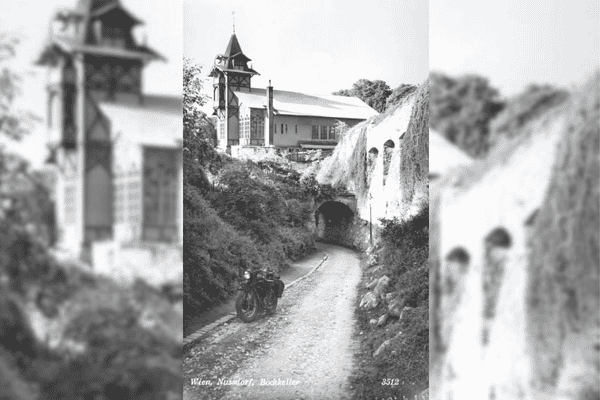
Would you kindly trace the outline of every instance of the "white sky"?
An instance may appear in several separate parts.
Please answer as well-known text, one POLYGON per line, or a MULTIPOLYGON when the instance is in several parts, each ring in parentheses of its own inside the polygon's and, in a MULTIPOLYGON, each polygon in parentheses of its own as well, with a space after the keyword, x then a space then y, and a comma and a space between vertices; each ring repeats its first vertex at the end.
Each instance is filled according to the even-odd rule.
MULTIPOLYGON (((46 123, 46 70, 33 65, 42 48, 47 35, 50 20, 56 10, 62 8, 72 8, 77 4, 77 0, 32 0, 22 1, 0 0, 0 32, 13 32, 22 40, 17 49, 17 56, 11 64, 14 70, 22 75, 24 79, 22 88, 23 94, 18 101, 19 107, 33 112, 43 119, 27 139, 15 146, 11 144, 7 145, 22 154, 35 166, 40 166, 46 156, 45 142, 47 138, 46 123)), ((143 79, 143 90, 147 93, 170 95, 182 95, 182 40, 183 19, 181 0, 121 0, 122 4, 145 23, 141 29, 147 33, 149 45, 169 60, 165 63, 160 61, 152 63, 145 68, 143 79)))
POLYGON ((381 0, 367 1, 323 0, 256 0, 252 1, 218 0, 184 0, 184 55, 205 67, 202 74, 208 74, 216 56, 224 52, 232 33, 232 12, 235 11, 236 35, 245 54, 252 59, 252 67, 261 74, 252 78, 252 87, 266 87, 270 78, 275 89, 318 94, 329 94, 334 91, 351 87, 358 79, 383 79, 393 88, 402 83, 420 84, 428 76, 428 2, 419 0, 381 0))
MULTIPOLYGON (((497 2, 470 0, 377 0, 373 1, 311 0, 306 1, 288 0, 121 0, 124 5, 144 21, 149 44, 169 59, 168 63, 156 62, 147 67, 144 76, 144 90, 148 93, 180 95, 182 78, 181 54, 205 66, 203 73, 207 74, 216 54, 224 52, 232 31, 230 14, 235 10, 236 32, 243 50, 252 60, 253 67, 262 75, 253 78, 253 87, 265 87, 270 78, 276 89, 300 91, 310 93, 327 93, 350 86, 360 78, 383 79, 392 87, 405 83, 420 83, 426 78, 429 68, 455 74, 474 72, 489 77, 505 96, 515 94, 532 82, 566 85, 580 82, 600 65, 600 0, 508 0, 497 2)), ((50 18, 58 7, 74 7, 77 0, 16 1, 0 0, 0 32, 15 32, 21 39, 17 57, 12 64, 25 78, 19 105, 39 115, 43 120, 36 129, 18 148, 36 166, 45 158, 46 78, 44 69, 32 67, 45 39, 50 18)))
POLYGON ((518 93, 529 83, 551 83, 563 86, 580 83, 590 75, 594 68, 600 67, 600 0, 512 0, 492 1, 470 0, 430 0, 430 43, 429 62, 431 69, 456 75, 470 72, 474 72, 490 78, 491 84, 500 89, 501 93, 507 96, 518 93))

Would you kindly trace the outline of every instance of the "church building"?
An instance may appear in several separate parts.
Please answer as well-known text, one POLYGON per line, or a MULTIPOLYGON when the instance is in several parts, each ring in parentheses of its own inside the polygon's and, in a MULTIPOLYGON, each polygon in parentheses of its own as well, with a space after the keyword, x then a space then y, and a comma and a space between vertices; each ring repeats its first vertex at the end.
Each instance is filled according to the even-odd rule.
POLYGON ((165 58, 144 43, 137 43, 133 30, 142 24, 119 0, 79 0, 75 8, 58 12, 51 21, 50 32, 37 64, 47 68, 49 77, 48 90, 48 120, 50 157, 47 161, 57 165, 56 212, 60 247, 91 259, 95 267, 102 257, 103 269, 119 263, 151 262, 147 250, 154 254, 178 254, 183 235, 182 220, 182 97, 147 95, 142 91, 142 74, 147 63, 165 58))
POLYGON ((350 127, 379 113, 357 98, 333 95, 316 95, 273 89, 270 82, 267 88, 253 88, 251 84, 252 77, 259 74, 248 63, 252 60, 244 54, 234 31, 224 53, 217 56, 209 76, 213 78, 213 110, 218 119, 218 147, 229 152, 235 153, 235 147, 264 146, 287 150, 312 149, 332 149, 338 143, 341 123, 350 127))

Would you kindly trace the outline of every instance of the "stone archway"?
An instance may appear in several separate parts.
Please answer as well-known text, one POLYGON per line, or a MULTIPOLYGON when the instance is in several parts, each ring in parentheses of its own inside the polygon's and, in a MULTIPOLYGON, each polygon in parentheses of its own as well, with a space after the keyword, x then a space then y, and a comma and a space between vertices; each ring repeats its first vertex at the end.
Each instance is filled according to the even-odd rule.
POLYGON ((340 201, 333 200, 322 203, 315 212, 316 232, 318 239, 328 243, 332 243, 347 246, 352 246, 352 230, 354 219, 354 212, 348 205, 340 201))

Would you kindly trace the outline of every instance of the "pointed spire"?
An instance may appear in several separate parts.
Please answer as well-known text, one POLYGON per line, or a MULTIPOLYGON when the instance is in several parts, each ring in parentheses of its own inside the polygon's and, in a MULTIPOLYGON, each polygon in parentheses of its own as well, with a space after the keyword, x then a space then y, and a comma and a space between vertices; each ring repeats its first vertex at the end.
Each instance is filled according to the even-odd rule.
POLYGON ((231 37, 228 45, 226 50, 224 54, 225 56, 230 57, 236 54, 241 53, 242 53, 241 47, 235 34, 234 32, 231 37))

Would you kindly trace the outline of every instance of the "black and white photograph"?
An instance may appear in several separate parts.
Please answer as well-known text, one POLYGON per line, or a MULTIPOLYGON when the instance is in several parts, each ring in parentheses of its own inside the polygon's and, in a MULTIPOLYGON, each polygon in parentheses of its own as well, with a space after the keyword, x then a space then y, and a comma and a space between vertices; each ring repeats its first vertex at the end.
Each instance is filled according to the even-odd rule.
POLYGON ((183 357, 184 399, 427 399, 429 373, 428 256, 428 125, 429 120, 428 55, 428 2, 381 1, 350 3, 336 0, 299 2, 287 1, 184 1, 184 353, 183 357))
POLYGON ((600 400, 600 0, 374 0, 370 1, 314 0, 0 0, 0 400, 164 399, 169 400, 430 400, 600 400))
POLYGON ((430 238, 430 396, 435 399, 600 399, 600 282, 599 278, 600 182, 600 3, 592 0, 563 1, 511 0, 496 2, 430 0, 430 192, 432 208, 430 238))
POLYGON ((182 311, 183 307, 182 274, 183 213, 182 204, 182 3, 133 0, 72 0, 11 2, 2 0, 0 8, 0 192, 0 399, 181 399, 182 311))

